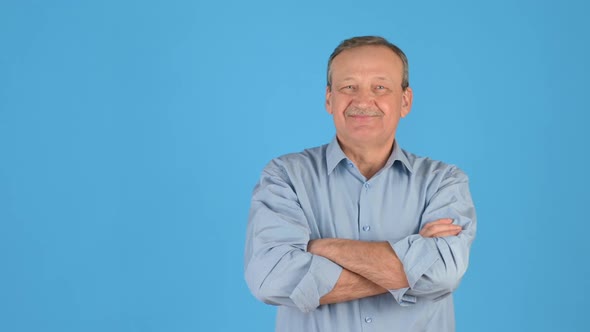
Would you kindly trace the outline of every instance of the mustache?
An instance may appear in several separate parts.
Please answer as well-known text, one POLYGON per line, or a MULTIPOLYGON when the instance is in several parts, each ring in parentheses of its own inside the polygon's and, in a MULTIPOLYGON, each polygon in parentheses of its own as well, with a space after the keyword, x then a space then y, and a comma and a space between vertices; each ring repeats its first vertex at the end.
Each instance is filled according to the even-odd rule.
POLYGON ((370 108, 362 108, 354 106, 351 106, 345 110, 345 116, 382 116, 383 112, 378 109, 370 108))

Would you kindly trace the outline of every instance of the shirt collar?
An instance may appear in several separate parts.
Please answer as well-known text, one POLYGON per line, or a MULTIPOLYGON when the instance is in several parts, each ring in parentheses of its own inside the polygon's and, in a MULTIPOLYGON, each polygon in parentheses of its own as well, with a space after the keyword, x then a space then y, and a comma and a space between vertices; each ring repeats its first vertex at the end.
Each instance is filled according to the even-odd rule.
MULTIPOLYGON (((348 159, 342 150, 335 136, 329 144, 326 151, 326 161, 328 176, 343 159, 348 159)), ((413 168, 405 152, 401 149, 396 141, 394 141, 394 146, 392 152, 383 168, 391 167, 395 161, 399 161, 411 172, 413 172, 413 168)))
POLYGON ((389 158, 384 167, 388 167, 392 166, 395 161, 400 161, 406 168, 411 173, 413 173, 413 167, 409 160, 405 151, 399 147, 397 140, 395 140, 392 152, 389 158))
POLYGON ((337 140, 336 135, 328 146, 326 152, 327 171, 329 175, 342 160, 347 158, 340 146, 337 140))

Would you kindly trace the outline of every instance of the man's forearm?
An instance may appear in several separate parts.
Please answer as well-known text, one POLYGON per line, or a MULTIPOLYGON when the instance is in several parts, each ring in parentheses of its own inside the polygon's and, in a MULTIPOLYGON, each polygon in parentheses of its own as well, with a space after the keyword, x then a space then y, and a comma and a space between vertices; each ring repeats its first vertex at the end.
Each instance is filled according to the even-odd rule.
POLYGON ((355 273, 386 290, 397 289, 408 287, 408 282, 401 262, 391 247, 388 242, 370 242, 342 239, 320 239, 311 241, 308 246, 308 252, 325 257, 342 266, 343 268, 355 273))
POLYGON ((329 304, 349 301, 376 295, 386 293, 386 289, 359 275, 346 269, 343 269, 337 282, 331 291, 320 298, 320 304, 329 304))

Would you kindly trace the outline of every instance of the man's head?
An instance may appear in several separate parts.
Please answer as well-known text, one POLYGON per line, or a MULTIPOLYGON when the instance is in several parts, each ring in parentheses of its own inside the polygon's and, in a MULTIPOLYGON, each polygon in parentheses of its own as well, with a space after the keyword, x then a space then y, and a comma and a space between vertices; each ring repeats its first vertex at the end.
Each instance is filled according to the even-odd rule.
POLYGON ((404 52, 400 48, 386 40, 385 38, 377 36, 361 36, 359 37, 355 37, 342 41, 331 54, 329 58, 327 70, 327 86, 330 87, 332 82, 331 77, 332 63, 334 58, 342 52, 346 50, 364 46, 383 46, 389 48, 399 57, 403 64, 402 89, 406 89, 409 85, 409 67, 407 58, 404 52))
POLYGON ((410 112, 412 101, 412 91, 408 83, 408 62, 404 54, 399 48, 380 37, 356 37, 344 41, 337 47, 330 57, 328 65, 328 82, 326 90, 326 109, 333 117, 339 142, 346 146, 369 147, 383 147, 390 146, 393 142, 399 119, 406 116, 410 112))

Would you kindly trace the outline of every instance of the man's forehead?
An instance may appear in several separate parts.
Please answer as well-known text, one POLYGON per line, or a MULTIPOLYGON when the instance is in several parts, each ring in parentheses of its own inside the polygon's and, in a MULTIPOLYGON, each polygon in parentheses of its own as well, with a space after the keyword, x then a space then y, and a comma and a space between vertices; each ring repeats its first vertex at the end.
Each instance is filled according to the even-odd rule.
POLYGON ((349 80, 357 78, 360 76, 370 76, 375 79, 380 80, 391 80, 392 74, 396 79, 403 69, 403 64, 399 56, 390 49, 384 46, 363 46, 344 51, 334 58, 331 69, 332 75, 337 76, 339 80, 349 80))

